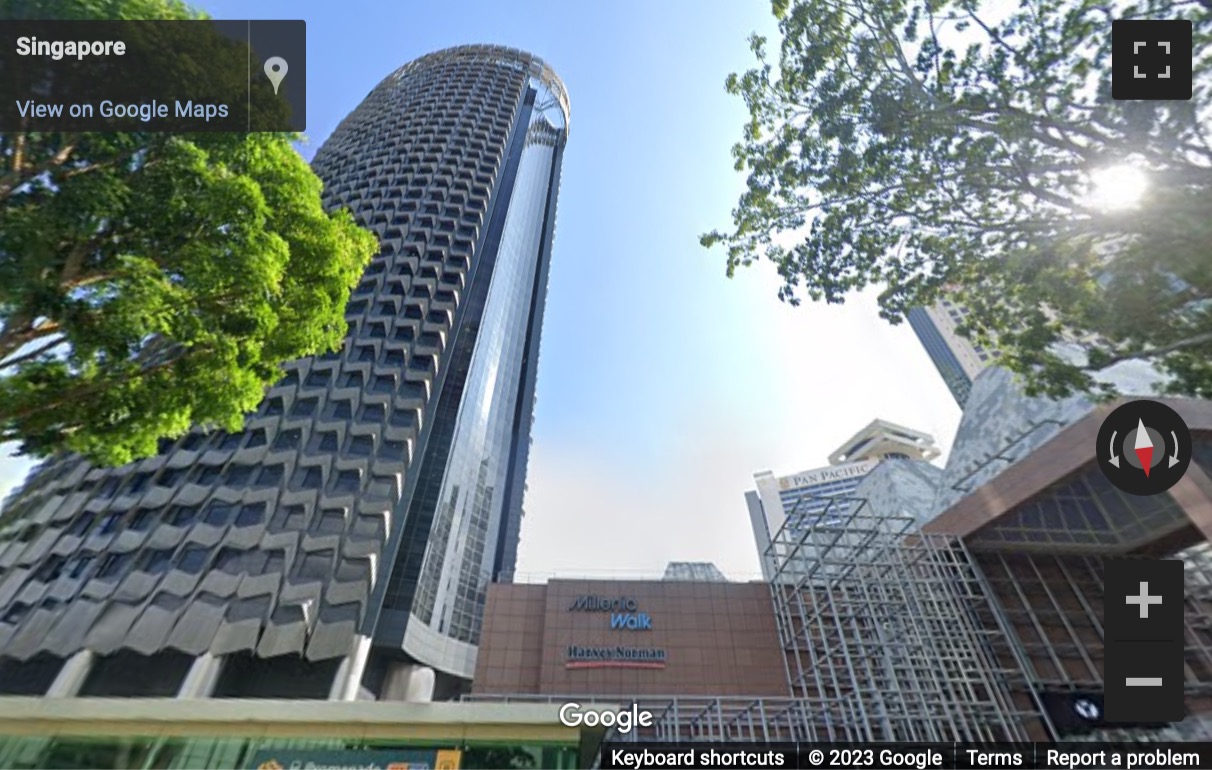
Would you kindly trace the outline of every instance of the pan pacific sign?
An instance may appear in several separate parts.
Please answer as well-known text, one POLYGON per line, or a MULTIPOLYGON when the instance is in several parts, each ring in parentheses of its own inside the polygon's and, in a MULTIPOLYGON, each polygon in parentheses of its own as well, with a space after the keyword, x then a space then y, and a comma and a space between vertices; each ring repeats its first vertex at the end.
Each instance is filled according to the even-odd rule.
POLYGON ((879 459, 870 459, 808 471, 780 478, 777 483, 780 490, 789 490, 815 486, 827 482, 837 481, 866 476, 880 463, 879 459))
POLYGON ((577 596, 569 607, 570 612, 610 613, 610 628, 616 630, 652 630, 651 616, 638 610, 638 601, 631 597, 613 597, 594 595, 577 596))

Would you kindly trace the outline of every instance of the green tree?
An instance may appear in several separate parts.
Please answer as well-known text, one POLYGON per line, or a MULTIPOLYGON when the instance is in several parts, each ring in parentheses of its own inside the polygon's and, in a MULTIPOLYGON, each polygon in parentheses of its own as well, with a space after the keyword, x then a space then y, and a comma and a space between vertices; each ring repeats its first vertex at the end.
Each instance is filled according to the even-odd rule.
MULTIPOLYGON (((348 212, 327 214, 321 206, 321 182, 292 147, 291 134, 0 133, 0 441, 19 441, 23 452, 39 456, 68 449, 100 463, 119 464, 155 453, 160 439, 179 436, 194 426, 236 430, 282 372, 282 362, 339 347, 347 330, 343 312, 352 289, 378 246, 373 235, 357 227, 348 212)), ((171 0, 0 0, 0 13, 9 18, 193 18, 191 10, 171 0)))
POLYGON ((728 275, 766 257, 784 280, 779 299, 797 304, 803 296, 838 304, 854 291, 876 285, 882 316, 898 324, 910 308, 932 304, 945 291, 972 312, 961 332, 1002 353, 1002 363, 1022 376, 1030 392, 1059 396, 1078 391, 1108 392, 1092 375, 1112 362, 1146 358, 1172 376, 1171 391, 1212 398, 1212 113, 1212 0, 1151 0, 1133 5, 1099 0, 1022 0, 1012 5, 966 0, 774 0, 782 40, 777 59, 768 58, 766 39, 751 37, 757 67, 728 77, 726 89, 744 99, 751 117, 733 151, 736 168, 749 176, 729 230, 702 235, 702 245, 726 247, 728 275), (1110 77, 1111 24, 1117 18, 1185 18, 1194 22, 1195 92, 1192 101, 1112 101, 1110 77), (1124 167, 1137 169, 1149 183, 1138 207, 1111 209, 1090 196, 1090 180, 1124 167), (1087 351, 1083 359, 1058 352, 1077 339, 1087 351))

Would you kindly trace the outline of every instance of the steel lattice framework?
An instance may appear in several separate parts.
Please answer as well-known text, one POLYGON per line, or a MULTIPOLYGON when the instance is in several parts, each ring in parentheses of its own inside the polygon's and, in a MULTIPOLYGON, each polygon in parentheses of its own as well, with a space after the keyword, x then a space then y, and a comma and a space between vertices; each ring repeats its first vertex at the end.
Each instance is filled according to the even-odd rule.
POLYGON ((982 623, 974 608, 986 602, 979 575, 958 540, 911 535, 914 519, 874 515, 864 500, 854 499, 838 503, 839 516, 828 517, 797 536, 781 531, 772 541, 771 550, 780 555, 771 585, 793 692, 808 706, 811 740, 863 741, 880 740, 963 741, 1027 740, 1027 723, 1037 718, 1036 712, 1016 702, 1006 683, 1010 673, 993 650, 1002 629, 982 623))
MULTIPOLYGON (((841 514, 798 534, 780 531, 769 548, 779 566, 770 586, 788 659, 789 682, 808 715, 810 740, 869 741, 948 741, 1053 740, 1061 737, 1041 698, 1044 694, 1102 690, 1103 631, 1101 617, 1104 556, 1062 550, 1027 552, 1014 548, 971 547, 955 536, 921 534, 912 519, 875 514, 865 500, 855 499, 838 506, 841 514)), ((1212 603, 1212 573, 1206 545, 1180 553, 1187 566, 1187 697, 1205 697, 1212 686, 1212 603)), ((1083 736, 1090 740, 1176 740, 1208 737, 1212 728, 1200 717, 1162 731, 1102 730, 1083 736)))

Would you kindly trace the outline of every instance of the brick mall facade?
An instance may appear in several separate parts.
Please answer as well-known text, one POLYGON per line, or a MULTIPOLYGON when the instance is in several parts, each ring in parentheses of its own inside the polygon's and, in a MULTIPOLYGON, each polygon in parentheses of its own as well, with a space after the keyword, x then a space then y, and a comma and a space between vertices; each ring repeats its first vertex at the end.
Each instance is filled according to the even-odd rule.
POLYGON ((552 580, 545 585, 497 584, 490 588, 474 685, 476 694, 590 695, 613 699, 671 695, 788 697, 790 693, 769 588, 765 583, 552 580))

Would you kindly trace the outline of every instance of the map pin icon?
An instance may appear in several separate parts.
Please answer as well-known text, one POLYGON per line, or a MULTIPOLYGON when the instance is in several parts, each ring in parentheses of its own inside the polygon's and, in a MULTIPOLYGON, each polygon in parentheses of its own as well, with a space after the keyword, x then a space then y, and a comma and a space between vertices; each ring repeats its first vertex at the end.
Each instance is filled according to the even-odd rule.
POLYGON ((264 71, 274 88, 275 95, 277 95, 280 85, 288 71, 288 64, 282 57, 270 57, 265 62, 264 67, 264 71))

